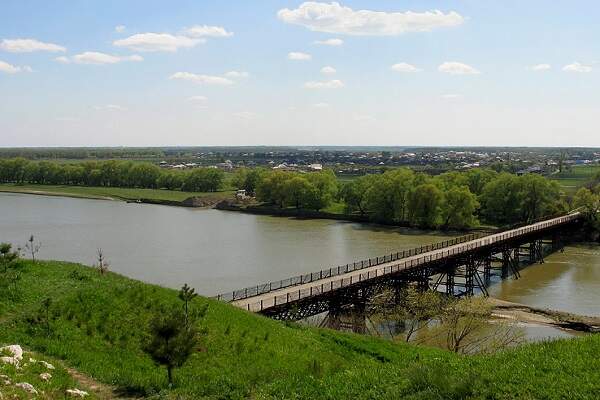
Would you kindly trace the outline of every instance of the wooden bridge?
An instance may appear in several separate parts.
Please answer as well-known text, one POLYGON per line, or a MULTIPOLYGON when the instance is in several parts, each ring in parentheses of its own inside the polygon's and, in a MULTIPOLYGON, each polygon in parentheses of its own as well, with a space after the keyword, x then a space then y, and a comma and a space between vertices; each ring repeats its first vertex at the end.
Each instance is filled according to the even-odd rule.
POLYGON ((384 289, 399 289, 408 284, 414 284, 423 289, 444 290, 448 295, 472 295, 478 291, 486 295, 492 274, 505 278, 511 275, 518 278, 521 262, 543 262, 545 251, 562 249, 562 240, 572 229, 576 229, 583 216, 577 212, 494 233, 476 233, 434 244, 316 272, 248 288, 217 296, 221 300, 252 312, 262 313, 276 319, 295 320, 345 307, 363 308, 371 296, 384 289))

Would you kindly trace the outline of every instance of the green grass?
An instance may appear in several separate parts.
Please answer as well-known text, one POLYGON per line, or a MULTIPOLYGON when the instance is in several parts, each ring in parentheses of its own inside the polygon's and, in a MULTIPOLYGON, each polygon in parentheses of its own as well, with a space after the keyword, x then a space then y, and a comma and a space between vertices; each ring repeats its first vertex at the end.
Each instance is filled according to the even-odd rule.
MULTIPOLYGON (((45 396, 48 398, 63 398, 67 389, 77 389, 88 391, 87 387, 82 387, 80 383, 76 381, 58 361, 24 349, 23 359, 19 364, 19 368, 13 365, 0 363, 0 391, 6 398, 27 399, 32 397, 28 393, 21 388, 15 386, 15 384, 22 383, 27 383, 31 384, 40 396, 45 396), (39 376, 48 372, 51 376, 48 380, 44 380, 39 376), (52 365, 55 369, 49 369, 39 361, 44 361, 52 365)), ((92 399, 97 398, 89 391, 89 395, 86 399, 92 399)), ((7 353, 1 355, 11 355, 7 353)))
POLYGON ((24 184, 26 185, 4 184, 0 184, 0 192, 33 193, 83 198, 89 198, 104 199, 108 198, 126 200, 148 199, 157 200, 182 201, 192 196, 207 197, 226 198, 232 196, 232 191, 226 191, 210 193, 200 192, 187 192, 156 189, 135 189, 123 188, 101 187, 46 185, 24 184))
POLYGON ((453 399, 466 398, 489 399, 594 399, 600 389, 598 374, 600 367, 600 336, 529 345, 492 356, 460 356, 440 350, 387 341, 381 339, 281 323, 248 313, 225 304, 202 298, 194 300, 194 307, 208 306, 208 312, 200 327, 203 332, 202 349, 194 354, 184 367, 175 371, 175 388, 166 391, 166 371, 154 365, 140 349, 150 317, 159 310, 161 304, 180 305, 176 291, 142 283, 111 273, 103 276, 88 267, 62 262, 41 262, 35 265, 27 260, 19 268, 21 275, 17 291, 0 290, 0 343, 17 343, 56 358, 100 381, 146 396, 160 392, 168 398, 257 399, 453 399), (40 302, 47 297, 52 298, 52 333, 49 338, 39 321, 40 302))
POLYGON ((574 194, 577 190, 585 185, 596 173, 600 172, 600 166, 596 165, 583 165, 581 166, 575 166, 568 170, 551 176, 550 178, 557 181, 564 191, 568 194, 574 194))

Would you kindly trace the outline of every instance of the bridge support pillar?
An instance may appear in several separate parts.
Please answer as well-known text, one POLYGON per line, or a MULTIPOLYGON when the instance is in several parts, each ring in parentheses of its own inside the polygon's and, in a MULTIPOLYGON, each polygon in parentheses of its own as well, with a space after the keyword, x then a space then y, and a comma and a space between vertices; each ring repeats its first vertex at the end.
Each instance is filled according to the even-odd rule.
POLYGON ((511 261, 510 249, 507 247, 505 247, 502 252, 502 260, 501 277, 502 279, 506 279, 509 275, 509 273, 511 261))
POLYGON ((491 276, 492 262, 491 255, 488 254, 483 261, 484 275, 484 281, 486 286, 490 286, 489 285, 491 281, 491 276))
POLYGON ((455 268, 453 265, 446 273, 446 280, 445 284, 446 288, 446 294, 453 296, 454 296, 455 290, 455 268))
POLYGON ((476 268, 475 261, 474 257, 471 255, 467 257, 465 268, 465 293, 467 296, 471 296, 474 294, 475 280, 475 274, 477 273, 476 268))

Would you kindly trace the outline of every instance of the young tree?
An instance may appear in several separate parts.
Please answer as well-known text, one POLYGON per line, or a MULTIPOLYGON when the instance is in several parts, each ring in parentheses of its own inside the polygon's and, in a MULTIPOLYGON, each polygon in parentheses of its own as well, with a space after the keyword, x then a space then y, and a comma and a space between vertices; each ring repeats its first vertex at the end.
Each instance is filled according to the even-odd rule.
POLYGON ((194 290, 196 289, 189 287, 186 282, 179 292, 179 297, 184 303, 185 324, 188 325, 190 320, 189 315, 189 304, 197 295, 194 290))
POLYGON ((405 338, 406 342, 410 341, 413 335, 422 329, 428 326, 429 321, 438 316, 443 309, 444 300, 439 293, 431 290, 423 291, 419 291, 412 287, 405 291, 404 296, 403 307, 406 313, 407 320, 405 332, 405 338))
POLYGON ((489 322, 492 316, 492 306, 488 299, 481 297, 470 297, 458 300, 454 299, 445 306, 440 318, 439 332, 445 339, 445 345, 447 349, 456 353, 493 352, 521 342, 522 338, 521 332, 509 325, 498 324, 491 326, 489 322))
POLYGON ((19 257, 19 253, 16 251, 12 251, 12 245, 8 243, 0 243, 0 264, 3 268, 5 273, 6 273, 8 269, 19 257))
POLYGON ((152 359, 157 364, 166 367, 169 386, 173 386, 173 369, 180 367, 185 364, 195 348, 198 344, 197 331, 193 323, 187 323, 184 313, 178 308, 162 310, 155 315, 150 324, 150 336, 143 349, 152 359))
POLYGON ((36 261, 35 255, 38 253, 41 247, 41 243, 37 241, 36 240, 34 236, 32 234, 25 245, 25 248, 28 253, 31 254, 32 261, 35 263, 36 261))
POLYGON ((109 268, 109 264, 105 257, 102 249, 98 247, 97 254, 97 258, 98 262, 96 266, 100 274, 103 275, 107 272, 109 268))

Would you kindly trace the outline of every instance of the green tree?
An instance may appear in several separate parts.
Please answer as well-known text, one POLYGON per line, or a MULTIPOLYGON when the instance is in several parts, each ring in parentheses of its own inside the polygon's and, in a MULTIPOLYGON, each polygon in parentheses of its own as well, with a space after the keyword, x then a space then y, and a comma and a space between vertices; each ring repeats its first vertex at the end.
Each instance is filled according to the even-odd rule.
POLYGON ((337 195, 338 191, 338 183, 334 173, 330 170, 319 172, 307 173, 306 178, 312 186, 308 193, 309 195, 307 202, 308 207, 318 211, 330 205, 333 200, 337 195))
POLYGON ((517 176, 507 173, 502 173, 495 179, 486 184, 480 197, 480 202, 482 206, 482 213, 488 222, 504 224, 518 222, 522 216, 522 204, 523 202, 522 183, 517 176))
POLYGON ((257 186, 256 195, 258 200, 264 202, 277 205, 281 208, 283 208, 287 197, 284 185, 291 175, 290 173, 279 171, 270 171, 264 175, 257 186))
POLYGON ((345 204, 347 213, 351 213, 357 211, 363 216, 367 211, 367 193, 376 178, 374 175, 364 175, 353 180, 343 185, 339 193, 339 197, 345 204))
POLYGON ((233 183, 236 188, 245 190, 248 195, 253 195, 256 193, 256 189, 264 173, 264 170, 257 168, 241 168, 236 171, 233 179, 233 183))
POLYGON ((463 229, 475 226, 478 222, 475 214, 479 206, 476 196, 465 186, 451 187, 445 194, 444 199, 444 203, 442 207, 442 212, 443 226, 446 228, 463 229))
POLYGON ((185 178, 182 187, 183 191, 210 192, 214 192, 220 189, 222 185, 224 177, 224 172, 215 168, 199 168, 191 171, 185 178))
POLYGON ((149 338, 142 348, 152 359, 157 364, 166 367, 169 386, 173 386, 173 370, 184 365, 198 344, 197 331, 193 323, 186 322, 185 314, 179 308, 175 309, 163 309, 154 316, 150 323, 149 338))
POLYGON ((12 245, 9 243, 0 243, 0 266, 2 266, 5 273, 7 272, 8 268, 12 266, 19 257, 19 253, 16 251, 12 251, 12 245))
POLYGON ((423 184, 416 187, 409 197, 409 210, 410 220, 413 225, 425 228, 435 228, 441 223, 442 213, 442 209, 444 201, 444 193, 435 185, 430 183, 428 184, 423 184))
MULTIPOLYGON (((155 165, 148 163, 136 163, 131 169, 129 175, 130 184, 135 187, 142 188, 155 188, 157 180, 161 173, 160 168, 155 165)), ((100 170, 101 182, 103 176, 100 170)))
POLYGON ((555 209, 556 204, 560 199, 560 189, 558 183, 547 179, 537 174, 528 174, 521 177, 522 203, 522 221, 532 221, 549 214, 555 209))
POLYGON ((181 289, 178 296, 184 303, 184 310, 186 327, 188 325, 190 320, 189 315, 189 305, 197 295, 194 288, 189 287, 186 282, 181 289))
POLYGON ((283 190, 285 194, 285 205, 292 205, 299 210, 309 199, 309 194, 314 188, 309 182, 306 178, 299 176, 294 176, 286 180, 283 184, 283 190))
POLYGON ((476 168, 466 172, 466 176, 468 184, 469 190, 474 194, 478 196, 481 195, 486 184, 493 180, 497 177, 498 173, 491 169, 476 168))

